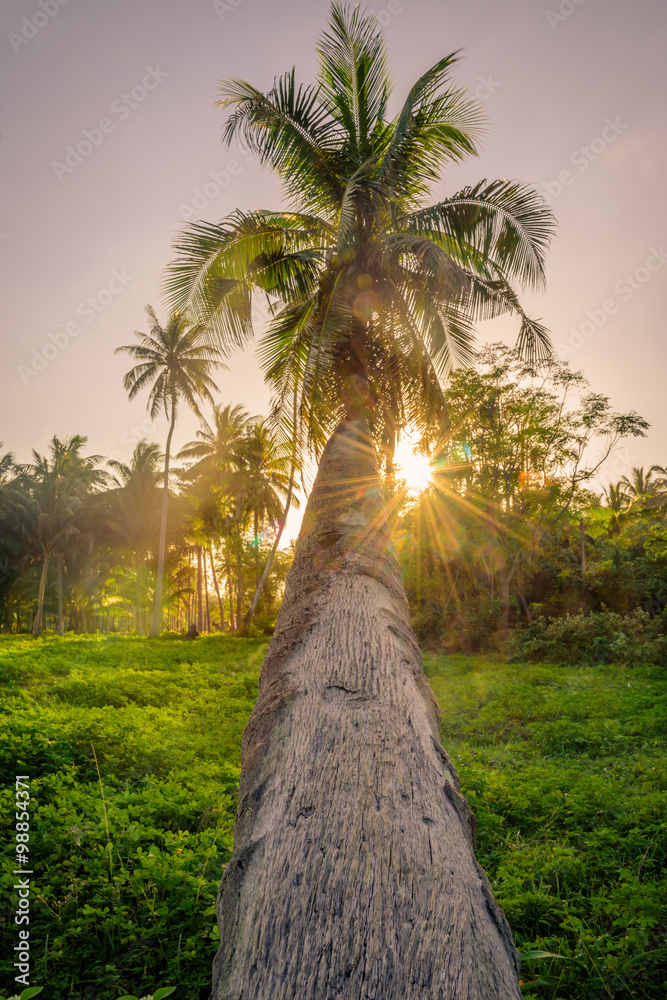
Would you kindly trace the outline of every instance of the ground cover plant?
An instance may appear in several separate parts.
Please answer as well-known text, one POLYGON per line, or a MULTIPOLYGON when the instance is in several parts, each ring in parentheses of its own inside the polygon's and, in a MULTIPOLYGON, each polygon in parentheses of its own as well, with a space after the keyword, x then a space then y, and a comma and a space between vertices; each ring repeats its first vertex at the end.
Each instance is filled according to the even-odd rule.
MULTIPOLYGON (((29 774, 35 803, 31 843, 34 872, 31 935, 35 955, 31 981, 52 999, 114 1000, 129 993, 141 996, 175 985, 174 1000, 204 1000, 210 988, 210 963, 218 945, 214 906, 218 882, 231 850, 242 731, 254 702, 265 641, 221 636, 196 639, 80 636, 61 638, 4 637, 0 641, 0 741, 2 850, 7 862, 13 841, 13 784, 16 773, 29 774)), ((523 996, 543 1000, 596 1000, 603 997, 656 1000, 667 993, 665 861, 667 842, 667 679, 658 667, 606 665, 588 666, 501 663, 483 656, 426 656, 427 673, 443 711, 442 740, 458 768, 464 792, 478 818, 478 856, 509 919, 523 957, 523 996)), ((0 992, 15 994, 10 954, 15 943, 13 880, 2 866, 0 992)))

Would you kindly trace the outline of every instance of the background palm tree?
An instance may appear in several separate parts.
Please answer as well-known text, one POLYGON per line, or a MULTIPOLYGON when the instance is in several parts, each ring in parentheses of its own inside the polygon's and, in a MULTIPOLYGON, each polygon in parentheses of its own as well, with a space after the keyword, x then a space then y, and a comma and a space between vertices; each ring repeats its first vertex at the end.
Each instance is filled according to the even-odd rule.
POLYGON ((135 615, 137 632, 143 635, 141 573, 149 544, 159 523, 159 507, 160 495, 158 484, 161 477, 161 454, 158 444, 139 441, 135 447, 130 465, 111 459, 108 464, 113 471, 117 488, 108 495, 108 526, 122 541, 132 555, 135 572, 135 615))
MULTIPOLYGON (((179 453, 178 458, 197 460, 182 474, 196 498, 200 534, 207 533, 209 545, 215 537, 230 536, 230 527, 234 527, 232 544, 237 553, 237 570, 242 559, 242 533, 245 526, 243 504, 240 499, 244 491, 240 454, 251 419, 245 409, 238 405, 229 404, 223 407, 215 405, 211 424, 203 419, 195 440, 185 445, 179 453)), ((218 599, 221 628, 224 621, 224 613, 213 556, 211 551, 211 568, 218 599)), ((197 604, 200 609, 203 601, 199 592, 201 551, 198 557, 198 585, 197 604)), ((237 609, 241 599, 242 573, 238 572, 237 582, 237 609)), ((228 572, 228 586, 231 579, 228 572)))
POLYGON ((214 406, 211 423, 201 418, 201 425, 196 435, 196 439, 186 444, 176 456, 180 459, 196 459, 196 464, 190 467, 189 472, 195 475, 202 474, 212 478, 221 473, 226 475, 233 466, 233 457, 243 437, 244 432, 251 418, 245 409, 239 405, 229 404, 223 407, 218 405, 214 406))
POLYGON ((422 433, 446 422, 442 381, 452 366, 474 362, 474 321, 509 312, 519 314, 519 344, 532 362, 550 353, 547 331, 523 311, 514 285, 541 286, 553 218, 539 194, 512 181, 481 182, 430 206, 425 197, 445 166, 475 152, 481 124, 480 109, 448 80, 457 54, 444 57, 414 84, 397 115, 388 115, 391 88, 381 34, 374 18, 335 2, 318 48, 319 72, 313 86, 298 85, 291 70, 267 94, 239 79, 224 82, 220 105, 229 112, 224 138, 243 142, 282 179, 292 210, 237 212, 220 224, 197 223, 182 234, 165 283, 171 304, 207 323, 225 351, 252 336, 251 297, 257 290, 272 300, 272 316, 259 353, 273 391, 274 417, 282 433, 320 453, 330 433, 307 509, 275 634, 264 663, 259 698, 245 734, 234 858, 226 870, 220 897, 221 947, 214 968, 214 998, 254 992, 249 976, 257 976, 266 995, 303 996, 316 983, 343 983, 341 996, 381 995, 387 1000, 413 992, 415 977, 427 966, 433 983, 456 979, 462 969, 443 967, 447 954, 463 956, 469 1000, 519 998, 518 963, 509 931, 462 835, 471 822, 437 739, 437 728, 400 581, 392 564, 370 433, 390 466, 398 433, 409 424, 422 433), (342 790, 352 767, 355 788, 376 788, 377 761, 391 757, 393 801, 363 795, 356 807, 342 790), (459 869, 447 866, 448 890, 433 895, 430 871, 444 844, 457 854, 459 869), (331 932, 329 898, 341 899, 335 918, 351 948, 321 948, 331 932), (412 898, 392 896, 407 845, 412 898), (352 864, 363 888, 351 912, 346 911, 352 864), (423 789, 420 808, 408 815, 397 790, 413 803, 415 787, 423 789), (369 958, 357 929, 363 926, 380 949, 369 958), (305 873, 299 890, 276 873, 294 869, 305 873), (357 866, 371 857, 382 869, 382 879, 357 866), (305 921, 306 899, 318 897, 317 916, 305 921), (329 844, 345 842, 345 851, 326 861, 329 844), (411 955, 388 968, 381 955, 411 955), (442 800, 443 781, 452 791, 448 813, 442 800), (264 930, 273 948, 256 949, 264 930), (425 824, 434 826, 425 858, 425 824), (311 858, 309 844, 319 844, 324 855, 311 858), (424 734, 424 752, 415 745, 413 733, 424 734), (378 724, 378 742, 362 740, 378 724), (420 927, 418 943, 410 937, 410 926, 420 927), (396 641, 387 642, 387 621, 396 641))
POLYGON ((627 499, 627 510, 635 506, 641 509, 651 508, 662 505, 667 499, 667 481, 664 477, 666 470, 654 464, 646 473, 643 467, 633 467, 630 476, 623 476, 618 485, 627 499))
POLYGON ((247 627, 252 619, 271 568, 290 505, 298 508, 299 502, 294 495, 294 480, 296 466, 289 448, 285 443, 280 443, 266 421, 255 421, 246 434, 242 454, 245 481, 247 485, 247 505, 253 520, 253 543, 255 562, 255 593, 243 624, 247 627), (259 530, 267 521, 277 523, 277 535, 262 572, 260 574, 260 547, 259 530))
POLYGON ((82 456, 80 452, 88 439, 84 436, 76 435, 63 441, 54 436, 50 444, 49 453, 43 456, 33 450, 34 461, 21 467, 20 474, 26 492, 19 502, 24 529, 30 536, 41 557, 41 572, 39 582, 37 612, 33 625, 33 632, 36 636, 42 632, 44 600, 48 571, 51 559, 55 555, 57 572, 58 634, 64 634, 63 606, 63 560, 68 547, 81 531, 79 523, 87 500, 94 491, 105 483, 107 475, 96 467, 100 460, 99 456, 82 456))
MULTIPOLYGON (((7 482, 11 477, 15 468, 14 461, 14 454, 11 452, 6 452, 4 455, 0 456, 0 484, 7 482)), ((0 442, 0 448, 3 448, 3 442, 0 442)))
POLYGON ((158 562, 151 636, 159 635, 165 551, 169 478, 170 447, 180 405, 185 403, 199 416, 199 403, 202 399, 213 403, 211 389, 218 389, 210 376, 211 368, 222 363, 219 348, 209 342, 205 325, 201 323, 192 324, 181 314, 173 313, 165 328, 161 326, 152 307, 146 306, 151 326, 150 334, 136 332, 140 344, 120 346, 115 351, 129 354, 139 363, 124 376, 124 385, 131 400, 142 389, 151 387, 147 406, 153 419, 161 409, 169 422, 164 461, 163 490, 158 556, 158 562))

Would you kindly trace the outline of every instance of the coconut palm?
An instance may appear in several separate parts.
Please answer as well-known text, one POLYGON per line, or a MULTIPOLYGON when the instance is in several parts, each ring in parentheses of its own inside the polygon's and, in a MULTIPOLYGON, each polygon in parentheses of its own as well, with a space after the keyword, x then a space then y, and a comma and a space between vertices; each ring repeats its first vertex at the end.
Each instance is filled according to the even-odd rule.
POLYGON ((87 441, 86 437, 76 435, 61 441, 57 436, 53 437, 46 456, 33 451, 33 462, 20 467, 20 478, 23 489, 21 494, 17 493, 15 508, 33 547, 41 560, 37 613, 33 625, 33 634, 40 634, 43 627, 43 611, 48 571, 51 560, 55 555, 57 576, 58 633, 64 633, 63 602, 63 563, 68 547, 81 532, 80 521, 88 498, 106 482, 106 474, 96 467, 101 460, 100 456, 81 456, 81 450, 87 441))
POLYGON ((656 475, 653 481, 653 487, 655 496, 660 499, 662 505, 667 499, 667 468, 659 465, 653 465, 650 469, 650 474, 656 475))
MULTIPOLYGON (((185 444, 177 458, 196 459, 183 474, 196 495, 200 538, 198 545, 198 568, 201 561, 201 541, 210 541, 215 537, 219 540, 234 525, 234 544, 240 552, 243 526, 240 522, 242 511, 238 501, 241 484, 239 455, 251 418, 242 406, 230 404, 223 406, 214 406, 211 424, 203 418, 195 440, 185 444)), ((221 626, 225 619, 213 554, 211 545, 209 554, 212 574, 220 611, 221 626)), ((202 574, 198 570, 198 609, 203 606, 199 586, 202 574)))
POLYGON ((150 333, 134 332, 140 342, 135 345, 125 345, 116 349, 116 353, 127 353, 139 363, 124 376, 124 386, 131 400, 143 389, 150 387, 147 409, 153 419, 162 409, 169 423, 164 457, 163 490, 158 555, 158 562, 151 636, 159 635, 166 536, 169 477, 170 447, 179 409, 185 403, 200 417, 199 401, 204 400, 213 403, 211 390, 217 388, 210 374, 212 368, 222 363, 219 348, 209 342, 206 326, 202 323, 193 324, 177 312, 171 315, 166 326, 161 326, 152 307, 146 307, 151 326, 150 333))
POLYGON ((233 466, 235 452, 242 439, 250 418, 246 410, 240 405, 229 404, 223 407, 216 404, 213 409, 213 417, 210 423, 203 418, 195 440, 185 444, 176 457, 180 459, 195 459, 196 463, 188 469, 189 474, 213 476, 217 473, 228 473, 233 466))
MULTIPOLYGON (((10 480, 15 468, 14 461, 14 456, 12 452, 6 452, 4 455, 0 456, 0 484, 4 484, 10 480)), ((0 448, 2 448, 4 443, 0 441, 0 448)))
POLYGON ((509 181, 481 182, 431 206, 424 197, 445 166, 475 152, 483 121, 477 105, 448 83, 456 53, 442 59, 416 82, 397 116, 386 118, 390 88, 381 38, 372 19, 334 4, 330 32, 320 41, 320 72, 316 86, 298 86, 291 70, 266 95, 239 79, 224 82, 220 104, 229 111, 225 139, 245 142, 283 181, 295 208, 290 212, 238 211, 218 225, 199 223, 187 228, 176 244, 177 257, 167 273, 166 289, 173 305, 207 321, 225 349, 252 336, 251 302, 254 291, 271 296, 275 313, 259 350, 280 412, 288 423, 292 390, 299 388, 298 418, 305 424, 309 442, 319 451, 331 429, 345 416, 366 416, 377 441, 391 454, 399 429, 408 421, 419 426, 443 411, 441 380, 452 364, 470 364, 474 355, 474 321, 511 311, 521 316, 519 338, 529 357, 538 358, 550 349, 546 330, 522 311, 513 282, 533 287, 543 285, 545 255, 553 220, 539 195, 524 185, 509 181))
POLYGON ((425 199, 446 166, 476 152, 483 120, 477 105, 449 82, 456 53, 439 61, 415 83, 396 116, 388 113, 391 88, 381 34, 373 17, 335 2, 319 47, 319 72, 313 86, 298 85, 291 70, 266 94, 240 79, 223 83, 220 104, 229 113, 224 138, 244 142, 284 183, 291 211, 238 211, 219 224, 192 224, 179 239, 165 285, 171 304, 207 322, 224 351, 252 336, 251 305, 254 292, 270 297, 272 317, 259 349, 281 431, 322 455, 276 628, 262 671, 259 698, 245 734, 234 857, 226 870, 219 899, 220 949, 214 967, 213 998, 261 993, 289 998, 334 992, 343 999, 373 994, 388 1000, 411 995, 442 997, 460 988, 470 1000, 519 998, 518 965, 509 930, 466 840, 472 823, 447 756, 438 743, 438 725, 389 543, 373 444, 379 445, 389 466, 400 429, 411 424, 418 432, 446 418, 442 382, 452 366, 474 362, 474 322, 508 312, 519 315, 519 343, 533 362, 550 352, 546 328, 523 312, 516 286, 540 287, 553 218, 537 192, 515 181, 480 182, 432 205, 425 199))
POLYGON ((135 617, 137 632, 143 634, 142 620, 141 573, 150 541, 159 520, 159 496, 158 483, 162 476, 161 467, 161 453, 158 445, 142 440, 136 445, 129 465, 117 460, 109 460, 108 465, 113 470, 116 489, 111 490, 108 496, 108 527, 133 556, 135 572, 135 617))
POLYGON ((667 500, 667 481, 664 477, 666 472, 661 466, 653 465, 646 473, 643 467, 633 467, 630 476, 623 476, 618 485, 622 489, 628 504, 628 510, 635 506, 639 509, 645 509, 663 506, 667 500))
POLYGON ((268 521, 278 522, 278 534, 281 534, 290 504, 298 508, 300 502, 293 496, 295 468, 289 448, 280 443, 265 421, 256 421, 251 426, 245 436, 241 453, 246 506, 252 516, 254 558, 255 562, 255 594, 244 623, 248 625, 252 618, 271 567, 277 547, 273 546, 262 574, 260 574, 259 549, 259 527, 268 521))

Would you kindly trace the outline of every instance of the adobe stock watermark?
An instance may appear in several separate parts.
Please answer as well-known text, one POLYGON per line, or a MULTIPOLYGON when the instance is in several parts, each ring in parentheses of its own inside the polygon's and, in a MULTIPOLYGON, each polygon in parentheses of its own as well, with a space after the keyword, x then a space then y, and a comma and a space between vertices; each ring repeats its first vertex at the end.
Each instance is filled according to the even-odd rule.
POLYGON ((223 169, 219 171, 210 171, 208 175, 209 179, 200 187, 192 188, 192 199, 189 203, 181 202, 179 206, 179 211, 182 221, 193 222, 201 219, 201 212, 207 208, 229 185, 232 178, 241 174, 254 159, 252 154, 240 152, 239 156, 246 161, 244 165, 236 159, 231 159, 227 161, 223 169))
MULTIPOLYGON (((613 119, 609 118, 605 119, 605 125, 600 134, 588 143, 573 151, 568 160, 579 174, 584 173, 618 138, 630 126, 620 121, 618 116, 613 119)), ((542 182, 540 192, 549 206, 562 194, 565 189, 573 184, 577 175, 567 168, 559 172, 557 178, 542 182)))
POLYGON ((131 426, 120 435, 120 444, 124 446, 124 451, 114 451, 108 455, 108 460, 122 461, 129 456, 129 449, 133 449, 141 441, 146 439, 158 429, 167 426, 169 422, 165 414, 162 412, 154 418, 147 415, 137 424, 131 426))
POLYGON ((662 246, 658 248, 651 247, 645 262, 631 273, 627 273, 612 286, 617 298, 606 298, 598 308, 586 311, 586 319, 578 327, 570 326, 570 335, 566 343, 558 344, 557 349, 561 356, 566 357, 573 355, 606 324, 609 318, 618 312, 619 304, 629 301, 651 278, 653 274, 661 269, 667 261, 667 252, 662 246))
POLYGON ((398 0, 389 0, 386 7, 379 10, 373 10, 372 13, 374 13, 380 27, 384 28, 388 26, 395 17, 403 13, 405 9, 404 5, 398 0))
POLYGON ((549 9, 545 11, 545 16, 552 31, 556 30, 559 24, 563 23, 576 12, 578 8, 584 4, 586 0, 562 0, 557 9, 558 10, 549 9))
POLYGON ((491 73, 487 76, 478 76, 478 86, 473 90, 473 94, 476 99, 481 101, 485 100, 498 90, 503 85, 499 82, 494 80, 491 73))
POLYGON ((13 50, 17 55, 23 46, 28 44, 59 12, 62 7, 68 4, 71 0, 39 0, 38 9, 30 16, 24 16, 21 21, 21 27, 19 32, 9 32, 7 38, 13 50))
POLYGON ((223 21, 227 13, 232 13, 246 1, 244 0, 213 0, 212 6, 221 21, 223 21))
POLYGON ((17 366, 17 372, 24 385, 28 384, 31 378, 37 376, 84 331, 85 327, 79 320, 88 325, 94 322, 99 314, 105 311, 117 296, 121 294, 134 277, 124 268, 113 270, 107 283, 93 295, 88 296, 78 304, 75 310, 76 319, 71 320, 64 325, 62 329, 48 334, 48 340, 38 349, 33 347, 29 364, 17 366))
MULTIPOLYGON (((109 117, 102 117, 93 129, 83 129, 81 139, 65 148, 64 162, 52 160, 51 167, 58 181, 62 182, 64 177, 72 173, 104 141, 105 137, 115 131, 118 122, 109 117)), ((147 65, 145 76, 128 92, 124 92, 111 103, 110 111, 120 121, 125 120, 168 76, 168 72, 161 70, 159 64, 154 68, 147 65)))
POLYGON ((641 461, 641 456, 626 445, 615 450, 604 465, 604 470, 593 479, 593 484, 606 492, 610 485, 615 485, 624 475, 628 475, 641 461))

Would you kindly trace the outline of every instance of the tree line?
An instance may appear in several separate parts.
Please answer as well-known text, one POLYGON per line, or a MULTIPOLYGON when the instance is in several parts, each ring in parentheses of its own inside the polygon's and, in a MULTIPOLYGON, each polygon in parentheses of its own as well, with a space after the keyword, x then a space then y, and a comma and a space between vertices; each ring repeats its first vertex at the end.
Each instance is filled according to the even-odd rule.
MULTIPOLYGON (((528 364, 517 351, 494 344, 480 352, 477 367, 452 371, 445 393, 446 418, 426 427, 417 446, 431 458, 432 483, 415 497, 388 455, 383 462, 383 483, 416 630, 422 639, 457 648, 483 649, 495 635, 537 617, 608 607, 626 614, 638 607, 655 616, 667 605, 667 469, 633 469, 602 492, 593 488, 606 460, 625 436, 643 435, 647 425, 637 414, 614 414, 606 397, 590 392, 583 376, 554 358, 528 364)), ((56 632, 110 630, 149 632, 158 606, 158 629, 210 631, 272 630, 291 553, 278 549, 287 512, 295 497, 298 459, 267 418, 251 417, 242 406, 216 404, 211 394, 209 419, 200 413, 201 394, 192 390, 190 398, 200 416, 200 431, 176 455, 177 467, 169 467, 173 413, 164 453, 156 442, 139 441, 128 463, 86 454, 86 437, 53 438, 45 455, 33 451, 32 462, 20 465, 9 452, 0 459, 0 619, 2 630, 39 633, 49 624, 56 632), (157 598, 162 544, 164 591, 157 598)), ((160 363, 139 351, 140 364, 151 364, 153 397, 161 406, 160 363)), ((131 390, 147 370, 134 368, 126 381, 131 390)), ((192 345, 192 329, 175 322, 174 329, 192 345)), ((151 311, 153 335, 166 334, 151 311)))
POLYGON ((57 633, 124 630, 148 633, 156 604, 160 547, 163 542, 165 585, 157 604, 159 629, 236 630, 249 623, 248 612, 254 601, 256 629, 274 622, 288 557, 280 551, 268 566, 276 533, 282 528, 290 482, 290 460, 263 419, 251 417, 242 406, 213 406, 211 419, 202 418, 197 437, 179 452, 180 467, 170 472, 158 443, 141 440, 127 463, 84 453, 88 440, 80 434, 61 439, 54 435, 45 454, 34 451, 31 462, 20 464, 9 451, 0 459, 0 626, 4 632, 42 632, 48 623, 57 633), (165 494, 169 496, 169 516, 162 534, 165 494), (257 587, 268 567, 260 598, 257 587), (165 492, 165 468, 170 482, 165 492))

